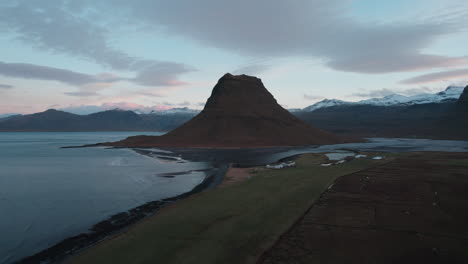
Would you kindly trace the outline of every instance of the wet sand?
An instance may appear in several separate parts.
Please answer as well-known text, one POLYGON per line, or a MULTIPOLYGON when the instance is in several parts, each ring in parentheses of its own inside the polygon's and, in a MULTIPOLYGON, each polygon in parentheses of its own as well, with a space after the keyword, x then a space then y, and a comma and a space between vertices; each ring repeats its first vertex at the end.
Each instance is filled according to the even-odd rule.
POLYGON ((233 167, 231 163, 228 169, 222 183, 221 182, 220 187, 224 187, 237 183, 247 180, 252 176, 251 171, 254 169, 250 168, 245 168, 233 167))
POLYGON ((386 164, 344 176, 338 179, 287 233, 283 235, 271 249, 264 253, 259 262, 264 264, 285 263, 468 263, 468 164, 468 153, 411 153, 386 164))

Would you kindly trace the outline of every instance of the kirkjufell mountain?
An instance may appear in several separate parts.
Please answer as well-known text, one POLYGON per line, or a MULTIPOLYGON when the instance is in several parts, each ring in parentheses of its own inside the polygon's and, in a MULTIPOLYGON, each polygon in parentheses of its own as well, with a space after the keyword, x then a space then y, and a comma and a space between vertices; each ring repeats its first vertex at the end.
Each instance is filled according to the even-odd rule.
POLYGON ((203 110, 191 120, 181 126, 162 136, 140 136, 130 137, 122 141, 110 143, 104 145, 122 146, 149 147, 254 147, 312 145, 344 143, 349 140, 310 126, 296 117, 280 106, 272 95, 264 86, 259 78, 243 75, 234 76, 228 73, 221 78, 213 89, 211 94, 203 110))

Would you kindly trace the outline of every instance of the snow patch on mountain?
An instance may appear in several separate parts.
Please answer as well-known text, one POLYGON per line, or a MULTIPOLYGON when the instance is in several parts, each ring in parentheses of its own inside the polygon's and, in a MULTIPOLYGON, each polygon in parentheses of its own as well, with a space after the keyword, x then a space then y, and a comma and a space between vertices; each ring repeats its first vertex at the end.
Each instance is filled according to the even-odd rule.
POLYGON ((341 100, 335 99, 325 99, 321 101, 314 104, 303 109, 303 111, 307 111, 309 112, 314 111, 321 108, 325 108, 335 106, 343 105, 347 105, 354 104, 353 102, 349 102, 341 100))
POLYGON ((433 94, 428 93, 411 96, 407 96, 396 94, 394 94, 379 98, 373 98, 356 102, 351 102, 334 99, 326 99, 316 103, 303 109, 303 111, 311 112, 321 108, 325 108, 334 106, 347 105, 364 105, 385 106, 408 105, 424 104, 433 103, 440 103, 450 101, 454 101, 459 98, 463 91, 464 87, 454 86, 449 86, 446 90, 433 94))

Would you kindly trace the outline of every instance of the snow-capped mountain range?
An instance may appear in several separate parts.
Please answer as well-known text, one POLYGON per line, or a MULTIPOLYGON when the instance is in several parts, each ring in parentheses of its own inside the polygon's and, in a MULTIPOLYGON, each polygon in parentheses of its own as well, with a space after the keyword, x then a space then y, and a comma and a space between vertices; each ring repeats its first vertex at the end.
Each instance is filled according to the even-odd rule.
POLYGON ((347 105, 363 105, 386 106, 407 105, 411 105, 433 103, 440 103, 450 101, 454 101, 458 99, 463 92, 464 87, 454 86, 449 86, 443 91, 433 94, 426 93, 412 96, 405 96, 397 94, 392 94, 384 97, 378 98, 373 98, 356 102, 350 102, 341 100, 333 99, 326 99, 304 108, 302 111, 310 112, 314 111, 318 109, 330 107, 334 106, 347 105))

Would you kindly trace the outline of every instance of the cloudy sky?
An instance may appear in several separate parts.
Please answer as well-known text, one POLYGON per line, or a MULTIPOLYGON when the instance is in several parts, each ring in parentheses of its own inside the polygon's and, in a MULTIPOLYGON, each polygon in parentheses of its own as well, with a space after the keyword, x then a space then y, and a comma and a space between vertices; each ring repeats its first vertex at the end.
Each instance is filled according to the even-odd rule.
POLYGON ((133 0, 2 0, 0 6, 0 113, 32 113, 51 108, 80 110, 84 112, 117 107, 123 108, 162 109, 181 107, 201 108, 217 80, 226 72, 258 76, 283 106, 290 108, 302 108, 325 98, 334 98, 354 101, 395 92, 406 95, 443 90, 448 85, 468 85, 468 5, 465 0, 289 0, 239 0, 235 1, 215 0, 133 0))

